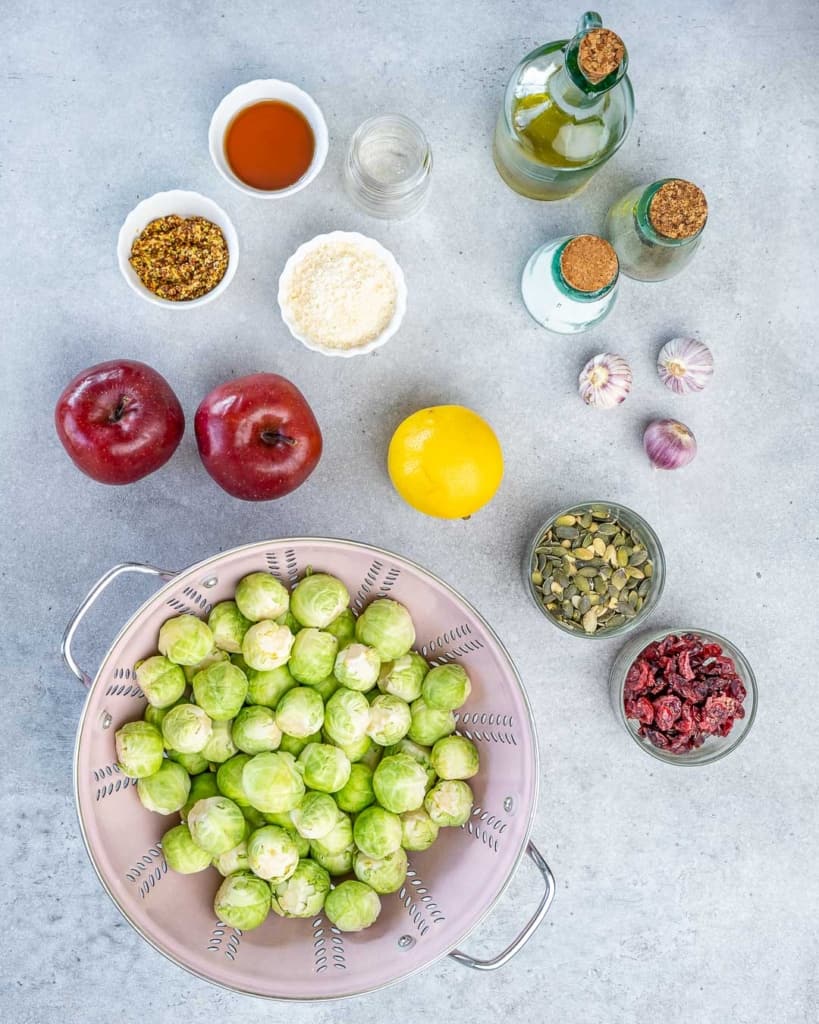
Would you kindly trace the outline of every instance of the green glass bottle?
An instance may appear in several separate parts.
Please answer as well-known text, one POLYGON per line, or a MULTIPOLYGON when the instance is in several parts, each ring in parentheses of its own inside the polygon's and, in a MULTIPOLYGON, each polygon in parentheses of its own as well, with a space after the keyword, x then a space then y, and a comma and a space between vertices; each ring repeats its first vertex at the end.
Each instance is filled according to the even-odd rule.
POLYGON ((578 192, 622 144, 633 120, 635 100, 627 74, 628 55, 618 35, 603 27, 599 14, 588 11, 580 20, 576 35, 570 40, 561 40, 541 46, 523 59, 510 78, 496 127, 493 154, 498 173, 511 188, 527 197, 542 200, 557 200, 578 192))

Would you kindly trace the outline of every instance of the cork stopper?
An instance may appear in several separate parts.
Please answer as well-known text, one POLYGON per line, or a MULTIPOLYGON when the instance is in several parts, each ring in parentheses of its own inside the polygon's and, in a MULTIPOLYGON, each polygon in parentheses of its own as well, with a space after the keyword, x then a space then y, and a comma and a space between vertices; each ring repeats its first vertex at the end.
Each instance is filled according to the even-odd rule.
POLYGON ((603 28, 596 28, 588 32, 581 40, 578 52, 578 65, 585 78, 593 84, 600 82, 618 69, 625 55, 625 47, 620 37, 613 31, 603 28))
POLYGON ((654 195, 649 205, 648 218, 651 225, 659 235, 672 239, 683 239, 695 236, 703 227, 707 218, 707 202, 703 191, 693 183, 678 178, 662 185, 654 195))
POLYGON ((560 256, 560 268, 563 278, 570 287, 581 292, 594 293, 610 285, 617 275, 619 267, 617 256, 614 249, 606 240, 594 235, 578 235, 567 243, 560 256))

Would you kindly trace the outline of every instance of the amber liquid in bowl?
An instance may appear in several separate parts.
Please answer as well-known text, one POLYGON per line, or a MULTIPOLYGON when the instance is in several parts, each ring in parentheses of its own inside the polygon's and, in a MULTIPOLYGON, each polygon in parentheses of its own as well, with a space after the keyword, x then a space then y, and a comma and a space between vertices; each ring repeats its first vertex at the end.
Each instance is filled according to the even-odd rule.
POLYGON ((293 185, 306 173, 313 159, 315 148, 315 138, 310 124, 300 111, 288 103, 273 100, 254 103, 238 112, 227 127, 224 140, 225 157, 231 169, 238 179, 250 187, 263 191, 278 191, 293 185))

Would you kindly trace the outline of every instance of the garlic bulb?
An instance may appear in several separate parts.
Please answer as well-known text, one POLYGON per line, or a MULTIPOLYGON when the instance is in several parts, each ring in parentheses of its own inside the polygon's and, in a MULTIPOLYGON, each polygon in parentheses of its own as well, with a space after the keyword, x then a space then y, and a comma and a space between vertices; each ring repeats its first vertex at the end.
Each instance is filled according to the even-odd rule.
POLYGON ((693 338, 679 337, 671 340, 662 347, 658 356, 657 371, 662 383, 676 393, 681 395, 699 392, 703 390, 713 374, 714 362, 710 349, 703 343, 693 338))
POLYGON ((583 368, 579 376, 579 394, 585 403, 594 407, 604 409, 612 408, 624 401, 630 392, 632 384, 632 372, 627 362, 620 355, 609 353, 601 353, 589 360, 583 368))
POLYGON ((643 438, 644 448, 648 457, 655 467, 668 470, 682 468, 691 462, 697 453, 697 445, 694 435, 687 426, 675 420, 668 419, 651 421, 647 426, 643 438))

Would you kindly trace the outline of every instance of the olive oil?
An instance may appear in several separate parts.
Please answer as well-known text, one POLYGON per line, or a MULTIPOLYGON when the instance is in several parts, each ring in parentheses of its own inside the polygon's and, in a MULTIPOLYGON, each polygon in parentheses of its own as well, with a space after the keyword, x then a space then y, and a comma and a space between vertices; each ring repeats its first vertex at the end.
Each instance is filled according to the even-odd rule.
POLYGON ((603 109, 589 116, 584 116, 582 112, 568 113, 560 108, 548 93, 541 93, 524 96, 517 99, 513 108, 513 122, 516 133, 522 144, 529 148, 536 158, 543 163, 558 168, 576 168, 604 156, 609 145, 612 133, 606 123, 605 114, 608 104, 603 101, 603 109))

